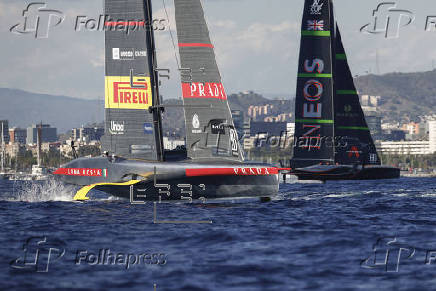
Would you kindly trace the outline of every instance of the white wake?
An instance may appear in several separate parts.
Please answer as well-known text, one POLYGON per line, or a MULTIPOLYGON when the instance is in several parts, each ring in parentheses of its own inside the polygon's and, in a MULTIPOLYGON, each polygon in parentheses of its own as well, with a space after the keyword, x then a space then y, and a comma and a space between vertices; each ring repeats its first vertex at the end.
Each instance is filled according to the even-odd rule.
POLYGON ((14 183, 12 197, 9 198, 8 201, 24 202, 37 202, 60 201, 64 201, 66 202, 73 201, 75 190, 75 186, 66 185, 59 181, 52 179, 40 182, 29 181, 21 182, 14 183))

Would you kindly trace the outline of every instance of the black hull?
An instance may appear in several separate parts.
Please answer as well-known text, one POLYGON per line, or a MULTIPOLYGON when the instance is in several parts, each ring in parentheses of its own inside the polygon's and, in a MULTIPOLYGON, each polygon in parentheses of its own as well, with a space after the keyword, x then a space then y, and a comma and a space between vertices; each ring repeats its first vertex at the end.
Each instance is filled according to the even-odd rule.
POLYGON ((277 177, 273 176, 220 176, 218 177, 210 176, 208 177, 195 177, 154 182, 143 182, 130 186, 97 186, 95 189, 102 191, 114 196, 129 199, 133 202, 152 201, 184 201, 217 199, 240 198, 267 197, 272 197, 276 195, 278 191, 277 177))
POLYGON ((209 160, 199 161, 188 160, 176 162, 160 162, 117 158, 113 159, 104 157, 97 158, 80 158, 69 163, 55 172, 63 182, 83 187, 86 191, 76 193, 75 200, 86 200, 86 194, 92 189, 96 189, 118 197, 126 198, 137 201, 189 200, 260 197, 271 197, 277 195, 279 186, 278 175, 278 169, 270 165, 260 164, 252 164, 228 161, 213 161, 209 160))
POLYGON ((336 166, 320 165, 304 168, 296 169, 290 173, 296 175, 299 180, 318 180, 322 181, 333 180, 369 180, 392 179, 400 178, 400 169, 386 166, 369 166, 361 167, 363 166, 342 165, 336 166))

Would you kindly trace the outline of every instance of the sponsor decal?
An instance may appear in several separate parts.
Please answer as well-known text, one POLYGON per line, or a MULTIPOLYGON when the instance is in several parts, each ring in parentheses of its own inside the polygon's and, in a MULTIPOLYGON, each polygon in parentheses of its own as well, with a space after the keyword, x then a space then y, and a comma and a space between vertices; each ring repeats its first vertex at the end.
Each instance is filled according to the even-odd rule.
POLYGON ((359 114, 354 112, 353 114, 353 106, 349 104, 345 105, 344 106, 343 112, 336 112, 336 116, 338 117, 349 118, 358 118, 359 116, 359 114))
POLYGON ((300 137, 300 142, 299 146, 302 148, 310 150, 314 149, 319 150, 321 147, 321 136, 318 132, 322 129, 320 125, 309 125, 303 124, 303 129, 305 132, 301 138, 300 137))
POLYGON ((190 177, 203 176, 217 176, 221 175, 234 176, 260 176, 273 175, 277 175, 279 170, 278 168, 199 168, 195 169, 186 169, 185 172, 186 176, 190 177))
POLYGON ((307 23, 307 30, 312 31, 324 31, 324 20, 308 20, 307 23))
POLYGON ((137 155, 144 154, 149 154, 153 149, 154 148, 150 145, 130 145, 130 153, 133 154, 137 155))
POLYGON ((114 48, 112 49, 113 55, 113 60, 133 60, 136 58, 142 57, 146 57, 148 55, 147 54, 146 50, 136 50, 133 48, 114 48))
POLYGON ((311 80, 307 81, 304 87, 303 93, 306 100, 311 101, 317 101, 321 98, 323 91, 323 87, 322 83, 316 80, 311 80))
POLYGON ((96 177, 107 177, 107 169, 103 169, 83 168, 59 168, 52 174, 58 175, 75 176, 96 177))
POLYGON ((320 4, 320 1, 322 0, 314 0, 312 6, 311 4, 310 13, 312 15, 321 15, 321 11, 324 4, 325 3, 320 4))
POLYGON ((121 49, 120 52, 120 59, 123 60, 134 60, 134 52, 135 52, 133 48, 129 49, 121 49))
POLYGON ((144 133, 147 134, 153 134, 153 124, 151 123, 144 123, 144 133))
POLYGON ((225 128, 226 120, 219 119, 215 119, 210 121, 211 125, 211 128, 212 134, 225 134, 225 128))
POLYGON ((113 48, 112 51, 112 55, 114 60, 119 60, 120 58, 120 52, 119 48, 113 48))
POLYGON ((232 128, 231 130, 230 128, 230 140, 231 148, 233 156, 238 156, 239 154, 239 144, 237 136, 237 134, 236 130, 232 128))
POLYGON ((312 61, 312 64, 310 64, 310 60, 305 60, 304 65, 304 69, 306 73, 310 73, 315 72, 315 68, 318 74, 321 74, 324 70, 324 64, 323 60, 317 58, 312 61))
POLYGON ((227 100, 227 96, 225 92, 224 86, 220 83, 213 83, 205 82, 207 83, 197 82, 193 82, 191 83, 182 83, 182 92, 184 98, 214 98, 223 100, 227 100))
POLYGON ((350 150, 351 151, 347 151, 350 158, 354 156, 357 158, 359 158, 361 153, 363 152, 361 150, 360 152, 357 146, 352 146, 350 150))
MULTIPOLYGON (((300 147, 310 150, 314 149, 319 150, 321 149, 321 137, 320 132, 324 123, 328 124, 329 120, 319 120, 322 116, 322 98, 324 91, 323 83, 316 79, 311 79, 306 81, 303 90, 304 101, 303 106, 303 118, 311 118, 309 119, 302 119, 301 122, 303 122, 302 128, 304 133, 301 138, 302 141, 313 141, 317 142, 314 144, 311 142, 307 145, 303 145, 300 147)), ((312 60, 305 60, 304 65, 304 70, 312 76, 316 78, 323 73, 325 68, 323 59, 315 58, 312 60)), ((310 23, 316 25, 321 25, 317 20, 310 23)), ((312 28, 315 30, 319 28, 312 28)), ((321 23, 323 26, 323 21, 321 23)))
POLYGON ((202 133, 201 129, 200 128, 200 123, 199 118, 197 114, 194 114, 192 120, 192 126, 193 128, 192 133, 197 133, 195 134, 202 133))
POLYGON ((106 85, 105 108, 120 109, 142 109, 147 110, 152 104, 152 94, 151 90, 150 77, 134 77, 133 83, 136 88, 131 88, 130 80, 130 76, 106 76, 106 85))
POLYGON ((370 162, 371 163, 377 163, 378 159, 377 154, 373 153, 371 153, 369 154, 370 162))
POLYGON ((124 121, 111 121, 110 124, 110 128, 109 132, 113 135, 120 135, 124 134, 125 124, 124 126, 124 121))

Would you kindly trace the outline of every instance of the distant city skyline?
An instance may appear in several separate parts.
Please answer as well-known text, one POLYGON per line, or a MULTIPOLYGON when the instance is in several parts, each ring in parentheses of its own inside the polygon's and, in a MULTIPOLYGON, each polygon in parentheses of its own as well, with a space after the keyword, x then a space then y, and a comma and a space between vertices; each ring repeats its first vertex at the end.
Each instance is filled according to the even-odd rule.
MULTIPOLYGON (((61 12, 65 18, 63 22, 49 31, 48 38, 38 39, 31 35, 11 33, 9 29, 23 21, 23 11, 31 1, 3 0, 0 4, 0 36, 5 44, 1 48, 0 87, 16 88, 34 92, 70 96, 88 99, 102 100, 104 93, 104 33, 100 31, 74 31, 77 16, 96 18, 103 13, 103 0, 84 1, 46 0, 46 8, 61 12)), ((223 81, 228 94, 248 90, 252 90, 263 94, 293 96, 295 89, 303 0, 288 1, 284 0, 236 0, 228 1, 208 0, 203 2, 223 81)), ((423 0, 418 3, 402 0, 396 1, 396 9, 411 11, 399 19, 400 27, 398 38, 385 38, 383 34, 360 32, 361 28, 373 21, 373 12, 382 1, 369 0, 365 1, 335 0, 336 18, 339 24, 353 75, 376 73, 427 71, 436 66, 436 51, 433 47, 436 42, 436 33, 433 29, 431 20, 427 17, 436 14, 436 1, 423 0), (413 20, 408 26, 408 17, 413 20)), ((166 98, 180 97, 180 78, 169 31, 156 31, 159 68, 171 69, 171 80, 162 79, 161 94, 166 98)), ((165 0, 173 37, 176 37, 172 1, 165 0)), ((153 1, 155 18, 167 18, 161 1, 153 1)))

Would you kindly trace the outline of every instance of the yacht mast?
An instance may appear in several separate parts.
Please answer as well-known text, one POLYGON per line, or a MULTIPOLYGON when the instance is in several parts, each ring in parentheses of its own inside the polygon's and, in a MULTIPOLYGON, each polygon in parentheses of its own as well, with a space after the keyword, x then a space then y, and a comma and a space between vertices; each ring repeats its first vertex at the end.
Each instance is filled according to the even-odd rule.
POLYGON ((4 172, 5 154, 5 148, 4 131, 4 124, 2 121, 1 128, 1 172, 4 172))
POLYGON ((42 123, 37 126, 37 166, 40 167, 41 165, 41 139, 42 127, 42 123))

